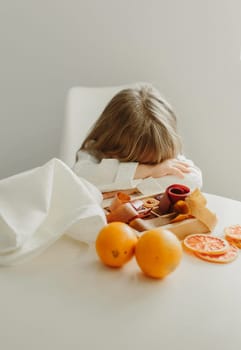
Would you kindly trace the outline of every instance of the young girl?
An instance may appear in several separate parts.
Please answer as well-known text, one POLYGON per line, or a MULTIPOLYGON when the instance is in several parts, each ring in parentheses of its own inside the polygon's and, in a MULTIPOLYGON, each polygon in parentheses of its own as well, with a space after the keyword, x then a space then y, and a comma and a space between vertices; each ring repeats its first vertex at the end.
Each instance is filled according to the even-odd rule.
POLYGON ((95 185, 103 192, 132 189, 137 187, 143 192, 157 192, 164 189, 171 184, 178 183, 184 184, 193 189, 202 185, 202 177, 201 172, 191 161, 186 159, 181 153, 182 148, 180 138, 177 132, 175 115, 170 106, 151 85, 141 85, 134 88, 125 89, 116 94, 108 104, 86 138, 77 154, 76 163, 73 169, 76 174, 86 179, 95 185))

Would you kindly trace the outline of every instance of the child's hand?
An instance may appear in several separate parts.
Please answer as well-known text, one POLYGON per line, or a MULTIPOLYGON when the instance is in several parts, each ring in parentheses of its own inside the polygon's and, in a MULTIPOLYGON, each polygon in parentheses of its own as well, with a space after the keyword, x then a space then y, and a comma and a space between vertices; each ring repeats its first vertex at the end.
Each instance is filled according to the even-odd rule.
POLYGON ((187 163, 180 161, 176 159, 168 159, 159 164, 153 166, 151 173, 152 178, 158 178, 163 176, 172 175, 182 178, 184 178, 185 173, 189 173, 190 171, 189 166, 187 163))
POLYGON ((139 164, 136 171, 135 175, 135 179, 141 179, 149 177, 158 178, 169 175, 178 176, 176 177, 184 178, 185 173, 189 173, 190 171, 189 166, 187 163, 180 161, 176 159, 170 159, 166 160, 161 163, 155 165, 139 164))

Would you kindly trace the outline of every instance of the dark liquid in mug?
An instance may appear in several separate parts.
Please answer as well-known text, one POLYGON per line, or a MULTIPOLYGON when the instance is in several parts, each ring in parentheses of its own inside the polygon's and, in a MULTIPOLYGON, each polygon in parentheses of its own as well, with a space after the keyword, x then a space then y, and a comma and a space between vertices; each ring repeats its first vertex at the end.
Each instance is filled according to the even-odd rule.
POLYGON ((174 189, 176 188, 170 190, 172 191, 169 192, 176 194, 185 194, 186 192, 185 191, 180 189, 174 189))

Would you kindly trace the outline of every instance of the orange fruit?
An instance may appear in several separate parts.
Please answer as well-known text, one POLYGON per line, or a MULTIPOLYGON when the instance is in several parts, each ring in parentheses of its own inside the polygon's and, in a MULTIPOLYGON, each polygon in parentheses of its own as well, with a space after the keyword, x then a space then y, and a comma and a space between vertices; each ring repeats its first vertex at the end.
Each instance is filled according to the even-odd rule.
POLYGON ((106 265, 112 267, 121 267, 131 259, 134 255, 136 244, 138 239, 136 233, 127 224, 120 222, 112 222, 103 227, 100 231, 97 237, 95 245, 97 254, 102 262, 106 265))
POLYGON ((183 242, 185 247, 194 252, 196 252, 202 254, 217 255, 222 254, 226 252, 229 246, 228 242, 226 240, 216 236, 205 234, 191 234, 186 237, 183 242))
POLYGON ((146 231, 139 239, 136 246, 135 254, 136 260, 143 273, 150 277, 155 278, 162 278, 174 271, 179 264, 181 260, 182 254, 182 246, 180 242, 176 236, 172 232, 159 228, 146 231))

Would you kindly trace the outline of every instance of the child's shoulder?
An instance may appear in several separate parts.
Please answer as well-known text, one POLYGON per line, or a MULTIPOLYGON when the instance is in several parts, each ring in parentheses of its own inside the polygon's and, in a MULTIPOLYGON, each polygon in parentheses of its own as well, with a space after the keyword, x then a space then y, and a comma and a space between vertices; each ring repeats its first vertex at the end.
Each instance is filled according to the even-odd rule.
POLYGON ((184 154, 179 154, 177 157, 178 160, 181 161, 188 163, 189 165, 193 165, 193 161, 192 160, 187 158, 184 154))

